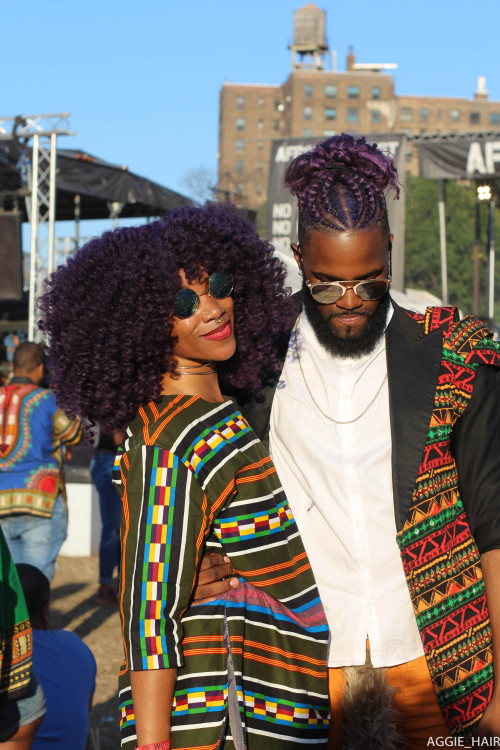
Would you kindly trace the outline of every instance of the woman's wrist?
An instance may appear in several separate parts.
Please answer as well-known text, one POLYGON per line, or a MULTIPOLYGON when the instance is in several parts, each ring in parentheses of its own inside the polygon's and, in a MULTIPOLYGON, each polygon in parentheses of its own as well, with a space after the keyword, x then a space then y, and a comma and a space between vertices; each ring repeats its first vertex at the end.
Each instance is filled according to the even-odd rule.
POLYGON ((136 750, 171 750, 171 740, 164 740, 164 741, 146 744, 147 745, 136 746, 136 750))

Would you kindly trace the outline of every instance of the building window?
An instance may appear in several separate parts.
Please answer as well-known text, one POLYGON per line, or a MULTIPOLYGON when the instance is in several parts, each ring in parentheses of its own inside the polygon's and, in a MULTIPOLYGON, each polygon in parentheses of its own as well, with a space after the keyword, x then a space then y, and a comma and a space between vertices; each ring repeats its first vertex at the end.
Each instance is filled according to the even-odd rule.
POLYGON ((310 84, 305 84, 304 87, 304 96, 307 98, 311 98, 313 94, 313 86, 310 84))
POLYGON ((263 142, 262 140, 258 140, 258 148, 260 151, 263 147, 263 142))
POLYGON ((262 171, 263 167, 263 163, 259 161, 257 164, 257 169, 258 171, 262 171))
POLYGON ((353 99, 359 98, 359 86, 348 86, 347 90, 348 98, 353 99))
POLYGON ((259 97, 258 100, 258 107, 261 108, 264 106, 265 102, 265 101, 263 97, 259 97))
POLYGON ((458 109, 452 109, 450 112, 450 118, 452 122, 458 122, 460 114, 458 109))
POLYGON ((304 119, 308 120, 312 119, 312 107, 308 106, 306 106, 303 111, 304 115, 304 119))
POLYGON ((245 126, 245 119, 243 118, 237 118, 236 121, 236 126, 237 130, 243 130, 245 126))
POLYGON ((333 136, 337 133, 336 132, 335 130, 330 130, 326 129, 328 130, 324 130, 324 136, 329 137, 333 136))
POLYGON ((260 195, 262 194, 262 185, 259 183, 257 183, 256 188, 256 192, 259 196, 260 195))
POLYGON ((380 87, 372 87, 372 99, 378 100, 380 97, 380 87))
POLYGON ((380 120, 380 114, 379 110, 375 109, 371 111, 371 122, 374 124, 378 124, 380 120))
POLYGON ((235 169, 236 173, 241 174, 243 170, 243 162, 241 161, 236 161, 235 165, 235 169))
POLYGON ((420 118, 421 122, 427 122, 428 120, 428 109, 426 108, 421 108, 420 113, 420 118))
POLYGON ((500 113, 495 112, 491 112, 490 115, 490 125, 499 125, 500 123, 500 113))
POLYGON ((280 120, 273 120, 273 129, 275 130, 279 130, 280 128, 280 120))
POLYGON ((236 105, 238 109, 243 109, 245 106, 245 98, 242 96, 238 96, 236 100, 236 105))
POLYGON ((352 123, 357 123, 359 120, 359 113, 358 109, 350 108, 348 108, 347 113, 347 122, 352 123))
POLYGON ((480 113, 478 112, 470 112, 470 124, 479 124, 480 122, 480 113))
POLYGON ((336 98, 337 94, 337 86, 335 85, 325 85, 324 90, 324 94, 325 98, 336 98))
POLYGON ((411 121, 412 119, 412 109, 408 107, 403 107, 401 111, 401 121, 411 121))
POLYGON ((236 143, 236 152, 238 153, 242 153, 244 150, 244 141, 242 140, 237 140, 236 143))
POLYGON ((327 107, 329 108, 325 108, 325 119, 332 121, 336 119, 336 109, 331 107, 327 107))
POLYGON ((235 188, 235 190, 236 194, 241 195, 243 194, 243 183, 236 183, 235 188))
POLYGON ((257 126, 259 130, 262 130, 264 127, 264 123, 262 119, 259 119, 257 126))
POLYGON ((304 129, 303 134, 304 137, 311 137, 312 135, 312 130, 310 129, 304 129))

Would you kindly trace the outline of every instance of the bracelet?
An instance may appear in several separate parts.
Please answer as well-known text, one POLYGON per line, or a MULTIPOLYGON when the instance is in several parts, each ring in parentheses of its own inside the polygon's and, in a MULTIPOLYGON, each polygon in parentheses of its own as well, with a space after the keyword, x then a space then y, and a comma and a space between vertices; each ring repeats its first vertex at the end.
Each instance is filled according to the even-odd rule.
POLYGON ((164 741, 152 743, 146 745, 136 746, 136 750, 171 750, 171 740, 164 740, 164 741))

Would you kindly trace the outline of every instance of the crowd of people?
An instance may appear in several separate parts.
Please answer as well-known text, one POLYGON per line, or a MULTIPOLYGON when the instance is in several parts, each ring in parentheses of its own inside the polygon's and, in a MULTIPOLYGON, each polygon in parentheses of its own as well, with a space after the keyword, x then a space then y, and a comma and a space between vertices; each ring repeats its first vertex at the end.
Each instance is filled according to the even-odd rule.
MULTIPOLYGON (((420 748, 458 741, 464 747, 500 739, 500 698, 494 677, 500 673, 500 515, 495 497, 500 485, 500 346, 481 322, 452 308, 428 308, 424 314, 400 308, 390 296, 392 238, 385 203, 402 190, 392 159, 364 139, 339 134, 293 159, 284 181, 298 202, 298 236, 291 248, 304 283, 293 297, 285 287, 285 271, 269 243, 228 205, 209 203, 175 209, 156 222, 115 230, 90 241, 49 277, 40 304, 52 390, 42 389, 43 351, 29 341, 15 349, 14 378, 0 390, 0 519, 18 574, 0 532, 3 620, 0 741, 18 731, 30 741, 55 736, 57 708, 92 698, 96 666, 86 648, 66 633, 46 633, 49 586, 66 519, 60 456, 61 446, 80 440, 83 418, 99 436, 91 472, 99 492, 102 521, 98 602, 120 608, 125 654, 118 687, 123 750, 169 749, 278 750, 304 745, 332 750, 420 748), (52 663, 81 661, 81 694, 59 699, 45 676, 52 663), (36 421, 39 446, 24 425, 36 421), (111 588, 115 569, 120 568, 120 591, 111 588)), ((71 720, 80 737, 87 731, 88 709, 71 720)))

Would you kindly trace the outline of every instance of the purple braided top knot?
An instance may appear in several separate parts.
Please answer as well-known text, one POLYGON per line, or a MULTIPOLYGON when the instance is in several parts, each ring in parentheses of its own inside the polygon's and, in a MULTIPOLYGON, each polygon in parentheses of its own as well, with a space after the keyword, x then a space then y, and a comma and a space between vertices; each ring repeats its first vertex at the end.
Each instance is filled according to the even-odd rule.
POLYGON ((397 172, 392 158, 384 154, 374 145, 367 143, 364 137, 356 138, 343 133, 318 143, 313 150, 301 154, 290 163, 285 174, 285 184, 298 199, 300 223, 305 227, 320 225, 339 230, 360 229, 383 220, 386 215, 385 190, 394 190, 395 198, 399 198, 400 191, 397 172))

